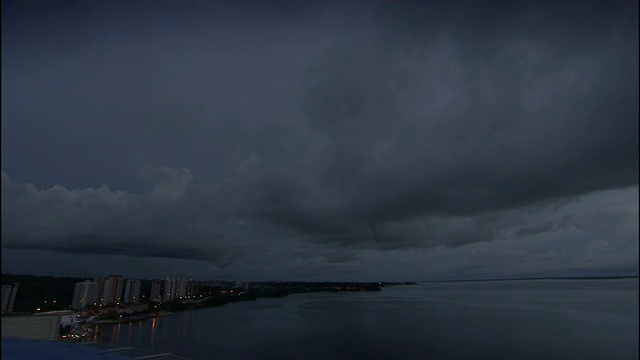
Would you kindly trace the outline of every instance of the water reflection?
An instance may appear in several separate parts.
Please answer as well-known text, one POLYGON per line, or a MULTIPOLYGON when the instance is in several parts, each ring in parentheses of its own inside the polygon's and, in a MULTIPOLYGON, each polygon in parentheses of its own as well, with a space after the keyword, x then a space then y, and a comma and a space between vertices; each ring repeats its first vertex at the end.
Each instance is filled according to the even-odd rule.
POLYGON ((115 331, 112 337, 112 344, 115 345, 117 344, 117 341, 120 337, 122 324, 120 323, 118 323, 114 328, 115 331))
POLYGON ((158 319, 157 317, 153 317, 151 320, 151 329, 150 340, 149 345, 152 350, 153 348, 154 342, 156 334, 156 330, 158 326, 158 319))
POLYGON ((638 279, 615 282, 603 281, 534 281, 507 283, 442 283, 408 287, 389 288, 377 293, 321 294, 302 294, 281 298, 237 303, 222 307, 177 313, 162 319, 152 318, 127 329, 136 335, 118 333, 116 324, 102 326, 111 337, 100 338, 100 342, 173 353, 195 360, 210 360, 214 348, 216 359, 295 358, 381 359, 388 358, 419 359, 459 359, 498 358, 529 359, 552 358, 597 359, 606 358, 627 359, 638 358, 638 279))
POLYGON ((91 341, 97 342, 99 338, 100 326, 101 325, 95 325, 94 327, 94 331, 93 335, 91 339, 91 341))

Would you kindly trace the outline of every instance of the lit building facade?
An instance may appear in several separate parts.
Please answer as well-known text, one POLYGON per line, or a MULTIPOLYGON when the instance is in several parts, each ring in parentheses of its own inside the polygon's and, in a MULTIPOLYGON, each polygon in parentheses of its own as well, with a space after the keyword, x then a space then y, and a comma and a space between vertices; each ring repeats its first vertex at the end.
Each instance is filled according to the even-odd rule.
POLYGON ((123 277, 119 275, 111 275, 104 280, 104 287, 102 292, 101 303, 103 305, 109 305, 118 304, 122 302, 123 277))
POLYGON ((151 284, 150 299, 150 301, 161 301, 162 299, 162 284, 161 280, 157 279, 153 279, 151 284))
POLYGON ((175 295, 177 283, 177 279, 169 278, 167 278, 164 283, 164 287, 163 298, 164 301, 169 301, 175 299, 175 295))
POLYGON ((75 309, 82 309, 89 305, 97 305, 99 302, 99 283, 97 282, 86 280, 86 281, 77 283, 75 286, 74 293, 72 301, 72 307, 75 309))
POLYGON ((187 292, 188 280, 184 279, 177 279, 176 282, 176 290, 174 299, 175 298, 184 298, 187 296, 187 292))
POLYGON ((137 280, 130 279, 126 281, 124 294, 123 301, 125 303, 132 304, 136 304, 140 302, 140 297, 141 281, 137 280))
POLYGON ((198 284, 195 282, 189 282, 187 288, 187 297, 195 297, 198 293, 198 284))
POLYGON ((164 285, 163 300, 167 301, 175 299, 185 298, 187 296, 188 290, 189 281, 185 279, 180 279, 166 278, 164 285))

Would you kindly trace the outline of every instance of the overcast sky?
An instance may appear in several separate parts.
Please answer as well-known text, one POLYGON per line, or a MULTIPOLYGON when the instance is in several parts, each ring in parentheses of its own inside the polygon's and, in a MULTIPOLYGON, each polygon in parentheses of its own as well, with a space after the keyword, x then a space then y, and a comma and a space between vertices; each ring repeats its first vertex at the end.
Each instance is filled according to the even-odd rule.
POLYGON ((540 276, 638 274, 638 1, 563 2, 379 1, 24 1, 2 0, 2 273, 90 276, 114 273, 130 277, 190 277, 202 279, 271 280, 413 280, 540 276))

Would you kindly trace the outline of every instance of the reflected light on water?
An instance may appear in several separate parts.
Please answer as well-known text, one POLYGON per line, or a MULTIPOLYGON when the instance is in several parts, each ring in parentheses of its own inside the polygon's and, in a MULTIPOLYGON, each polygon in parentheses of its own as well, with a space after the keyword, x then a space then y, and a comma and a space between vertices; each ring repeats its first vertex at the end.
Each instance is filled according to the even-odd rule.
POLYGON ((100 326, 95 324, 94 331, 91 341, 97 342, 98 340, 100 326))
POLYGON ((118 324, 115 328, 115 335, 112 340, 112 344, 114 344, 114 346, 117 342, 117 339, 120 338, 121 333, 121 329, 122 325, 123 324, 119 323, 118 324))
POLYGON ((156 329, 158 325, 158 320, 157 316, 152 318, 151 327, 150 344, 150 348, 154 348, 153 347, 155 336, 156 329))

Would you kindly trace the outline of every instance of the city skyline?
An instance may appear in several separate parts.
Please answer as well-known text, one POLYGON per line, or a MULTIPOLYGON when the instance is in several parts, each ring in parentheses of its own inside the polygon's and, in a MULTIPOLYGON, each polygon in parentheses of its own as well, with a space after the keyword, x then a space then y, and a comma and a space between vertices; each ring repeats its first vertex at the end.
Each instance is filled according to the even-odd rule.
POLYGON ((6 1, 2 3, 2 273, 88 277, 98 274, 124 274, 124 278, 193 278, 263 281, 398 281, 536 277, 638 275, 638 199, 638 1, 531 2, 255 1, 6 1))
POLYGON ((137 279, 127 278, 125 282, 122 275, 110 275, 107 277, 98 276, 91 280, 86 280, 76 283, 70 307, 78 311, 84 309, 88 306, 94 306, 135 305, 140 304, 142 300, 147 300, 151 302, 176 300, 190 298, 197 293, 197 282, 192 279, 188 279, 166 278, 164 281, 159 279, 137 279), (142 294, 141 289, 142 281, 150 281, 151 283, 147 293, 142 294), (154 285, 159 285, 157 289, 154 285))

